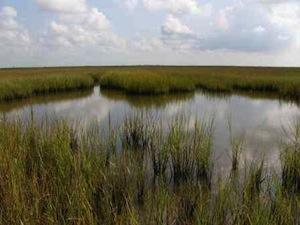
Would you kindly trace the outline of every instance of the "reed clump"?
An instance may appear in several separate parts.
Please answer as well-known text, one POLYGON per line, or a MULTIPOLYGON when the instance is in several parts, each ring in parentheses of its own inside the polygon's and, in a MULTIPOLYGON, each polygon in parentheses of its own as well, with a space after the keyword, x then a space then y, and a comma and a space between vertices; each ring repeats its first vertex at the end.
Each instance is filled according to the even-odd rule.
POLYGON ((285 133, 286 133, 289 141, 283 143, 282 148, 281 156, 282 170, 282 178, 283 186, 289 191, 300 193, 300 120, 296 121, 291 125, 290 129, 285 129, 285 133))
MULTIPOLYGON (((287 169, 282 172, 282 179, 276 173, 266 173, 263 162, 246 165, 244 173, 240 173, 233 179, 229 175, 218 179, 212 179, 213 143, 213 121, 198 121, 192 123, 186 116, 171 122, 168 127, 162 127, 160 121, 139 114, 132 117, 127 117, 119 133, 111 128, 109 133, 102 135, 100 128, 95 124, 88 129, 83 129, 63 120, 38 123, 33 118, 28 123, 17 119, 8 121, 4 117, 0 122, 0 224, 7 224, 203 224, 297 224, 299 216, 299 195, 295 192, 287 191, 284 180, 292 178, 292 185, 297 176, 293 171, 289 177, 285 176, 287 169), (124 143, 127 132, 132 132, 140 129, 142 125, 143 135, 136 140, 147 138, 147 145, 139 145, 140 141, 124 143)), ((288 168, 288 161, 283 157, 283 164, 288 168)))

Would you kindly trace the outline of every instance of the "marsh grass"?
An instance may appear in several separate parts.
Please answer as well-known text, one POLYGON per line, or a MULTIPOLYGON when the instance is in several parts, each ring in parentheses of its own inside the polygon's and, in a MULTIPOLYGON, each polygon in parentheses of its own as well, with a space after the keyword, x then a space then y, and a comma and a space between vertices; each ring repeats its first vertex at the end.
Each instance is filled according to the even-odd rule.
POLYGON ((198 89, 212 91, 229 93, 236 92, 250 92, 275 93, 278 97, 298 100, 300 96, 300 91, 299 86, 300 82, 299 69, 295 68, 266 68, 244 67, 158 67, 140 67, 118 68, 111 68, 103 72, 99 79, 102 86, 105 87, 119 89, 132 94, 159 94, 175 92, 189 92, 198 89))
POLYGON ((300 193, 300 120, 296 120, 289 128, 285 128, 284 131, 288 138, 288 141, 282 144, 281 160, 282 166, 282 178, 283 186, 289 191, 300 193))
POLYGON ((92 87, 94 84, 93 78, 86 76, 79 76, 64 74, 66 75, 50 75, 43 77, 29 77, 7 78, 0 78, 0 101, 11 101, 17 99, 27 98, 36 95, 40 94, 55 93, 59 92, 72 90, 77 89, 84 89, 92 87))
POLYGON ((231 152, 231 172, 234 173, 235 173, 239 171, 239 164, 241 160, 241 156, 243 151, 244 145, 244 137, 243 135, 237 136, 234 133, 233 125, 231 119, 231 117, 228 121, 228 126, 230 138, 231 152))
POLYGON ((213 121, 201 121, 195 120, 193 125, 187 117, 180 116, 170 123, 169 131, 167 139, 167 151, 170 156, 171 171, 175 183, 186 181, 194 181, 192 180, 202 181, 209 185, 211 181, 212 165, 213 129, 213 121))
MULTIPOLYGON (((95 124, 84 130, 77 126, 61 120, 36 123, 33 114, 31 120, 24 122, 18 119, 9 121, 2 117, 0 123, 0 224, 221 224, 297 224, 299 216, 299 197, 297 192, 287 191, 284 181, 288 177, 265 173, 264 161, 250 163, 245 168, 245 173, 238 173, 239 178, 232 181, 232 177, 218 178, 214 183, 211 174, 212 167, 213 121, 195 121, 192 126, 188 118, 183 117, 171 122, 167 128, 163 128, 160 122, 143 115, 136 115, 126 118, 120 132, 111 128, 109 134, 101 135, 101 129, 95 124), (124 138, 127 134, 142 130, 142 135, 134 141, 124 138), (120 151, 115 150, 117 140, 125 140, 120 151), (146 136, 147 145, 141 144, 140 139, 144 140, 146 136), (156 182, 152 182, 155 175, 156 182)), ((283 165, 289 168, 295 164, 288 165, 290 157, 283 157, 283 165)), ((290 177, 297 180, 297 175, 292 172, 290 177)))
POLYGON ((152 141, 152 137, 155 131, 155 124, 151 124, 151 120, 148 120, 143 114, 137 115, 139 114, 135 114, 133 117, 127 118, 125 119, 124 124, 122 143, 124 148, 130 148, 146 150, 149 149, 152 141))
POLYGON ((68 67, 56 68, 0 69, 0 101, 10 101, 15 99, 26 98, 36 95, 41 94, 87 88, 100 83, 102 88, 111 88, 121 90, 131 94, 141 94, 150 95, 165 94, 177 92, 192 92, 198 89, 209 91, 232 93, 238 92, 271 93, 277 97, 298 101, 300 97, 300 68, 272 68, 240 67, 200 67, 152 66, 135 66, 130 67, 68 67))

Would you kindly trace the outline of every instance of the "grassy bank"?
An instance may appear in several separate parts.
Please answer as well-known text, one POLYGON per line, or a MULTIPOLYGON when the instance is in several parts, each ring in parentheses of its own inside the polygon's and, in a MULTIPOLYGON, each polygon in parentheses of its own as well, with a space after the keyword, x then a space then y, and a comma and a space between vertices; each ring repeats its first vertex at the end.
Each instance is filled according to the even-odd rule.
POLYGON ((37 95, 41 94, 45 94, 54 93, 73 90, 78 89, 84 89, 92 87, 94 85, 94 81, 91 77, 87 76, 67 75, 48 75, 44 77, 33 76, 35 77, 17 78, 2 78, 0 82, 0 101, 9 101, 26 98, 37 95))
POLYGON ((0 101, 9 101, 17 99, 22 99, 38 95, 61 92, 70 91, 78 89, 85 89, 90 88, 94 86, 97 78, 92 75, 95 74, 100 74, 103 70, 102 68, 92 67, 71 67, 67 68, 68 67, 63 67, 59 68, 31 68, 9 69, 0 69, 0 101))
POLYGON ((270 92, 278 94, 279 97, 286 97, 298 99, 300 96, 300 69, 292 68, 262 68, 240 67, 144 67, 142 68, 112 69, 105 71, 101 77, 101 85, 104 87, 117 88, 125 91, 129 93, 140 94, 157 94, 173 92, 193 91, 197 89, 202 89, 211 91, 232 92, 244 91, 257 92, 270 92))
POLYGON ((282 98, 290 98, 296 100, 300 98, 300 68, 264 68, 242 67, 179 67, 146 66, 142 67, 101 67, 45 68, 17 69, 0 69, 0 101, 11 100, 19 98, 26 98, 37 94, 55 92, 81 88, 87 88, 100 82, 102 88, 111 88, 125 91, 130 94, 163 94, 177 92, 190 92, 199 89, 232 93, 237 92, 253 92, 272 93, 282 98))
MULTIPOLYGON (((45 121, 37 126, 33 121, 25 122, 0 120, 0 224, 221 224, 297 224, 299 220, 299 134, 299 125, 295 126, 294 139, 282 146, 282 160, 283 170, 282 175, 264 173, 264 162, 250 163, 244 169, 246 173, 239 173, 239 164, 235 161, 239 157, 233 157, 233 166, 231 174, 221 179, 212 179, 213 165, 213 121, 197 121, 191 125, 186 118, 180 117, 170 123, 167 129, 163 129, 160 121, 142 114, 125 119, 122 127, 118 130, 111 128, 106 135, 102 135, 96 124, 88 129, 83 130, 65 121, 45 121)), ((241 147, 239 141, 233 141, 233 156, 239 153, 241 147)))
POLYGON ((39 104, 46 104, 51 102, 55 102, 57 103, 67 101, 77 100, 81 99, 86 98, 93 94, 93 89, 87 88, 89 89, 79 90, 81 91, 74 89, 72 92, 71 90, 66 92, 53 93, 49 93, 42 95, 38 95, 33 98, 25 98, 21 100, 21 99, 17 101, 7 101, 4 103, 0 104, 0 112, 4 113, 8 113, 13 110, 22 109, 22 108, 30 105, 39 104))

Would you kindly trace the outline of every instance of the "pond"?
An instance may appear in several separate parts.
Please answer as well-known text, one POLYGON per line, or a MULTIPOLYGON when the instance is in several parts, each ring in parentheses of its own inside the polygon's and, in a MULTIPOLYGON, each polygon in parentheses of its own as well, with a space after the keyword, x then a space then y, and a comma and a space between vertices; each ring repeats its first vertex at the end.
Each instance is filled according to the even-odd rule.
POLYGON ((242 154, 243 161, 249 162, 262 159, 263 157, 267 160, 269 168, 279 168, 280 164, 279 157, 280 153, 279 148, 280 142, 285 136, 283 132, 283 127, 288 127, 296 119, 300 116, 300 111, 298 105, 293 102, 277 100, 278 98, 270 96, 248 96, 242 93, 238 95, 225 95, 201 92, 178 94, 174 94, 159 96, 139 96, 127 95, 120 91, 108 90, 103 90, 97 85, 93 90, 43 96, 36 97, 31 99, 10 103, 0 104, 0 113, 4 115, 8 118, 13 118, 18 117, 24 120, 29 117, 32 111, 38 120, 43 120, 51 118, 67 118, 71 120, 78 121, 85 127, 96 121, 103 125, 103 127, 107 127, 108 121, 112 121, 115 126, 119 126, 125 117, 138 112, 150 112, 163 121, 169 121, 179 115, 187 115, 193 122, 196 118, 201 119, 214 119, 215 128, 214 133, 214 153, 215 165, 218 172, 222 173, 230 168, 230 134, 228 126, 229 120, 233 128, 233 132, 235 136, 244 138, 245 142, 245 146, 242 154))

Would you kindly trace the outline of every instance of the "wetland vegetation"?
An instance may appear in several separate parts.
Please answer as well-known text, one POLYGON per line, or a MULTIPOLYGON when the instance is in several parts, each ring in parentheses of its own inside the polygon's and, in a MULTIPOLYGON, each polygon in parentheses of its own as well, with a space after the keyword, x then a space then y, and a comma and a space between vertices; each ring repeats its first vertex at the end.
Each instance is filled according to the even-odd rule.
MULTIPOLYGON (((229 172, 219 171, 215 164, 218 157, 214 151, 216 136, 225 134, 215 132, 215 120, 210 118, 201 118, 178 115, 167 121, 149 114, 145 106, 154 107, 164 106, 171 102, 192 100, 194 91, 201 89, 204 95, 213 98, 214 94, 209 91, 226 96, 231 93, 254 94, 258 97, 282 98, 297 101, 300 96, 300 69, 296 68, 213 67, 185 67, 145 66, 143 67, 101 67, 0 69, 0 101, 11 101, 0 106, 2 114, 0 121, 0 224, 199 224, 241 224, 299 224, 300 206, 300 124, 298 119, 281 132, 287 137, 278 146, 280 158, 280 169, 271 167, 265 158, 250 160, 243 158, 245 140, 237 135, 229 122, 228 132, 230 147, 228 151, 231 160, 229 172), (62 119, 44 118, 37 120, 33 108, 29 119, 22 119, 15 116, 7 118, 7 114, 19 104, 13 100, 22 99, 21 108, 33 104, 81 99, 85 110, 89 106, 85 100, 95 94, 111 101, 121 101, 135 108, 143 108, 142 113, 125 116, 118 125, 114 124, 109 115, 108 127, 102 127, 98 120, 84 127, 72 119, 62 119), (101 87, 91 94, 90 89, 99 83, 101 87), (70 90, 68 95, 54 94, 70 90), (111 92, 105 88, 118 89, 111 92), (85 89, 77 93, 77 89, 85 89), (160 95, 159 99, 152 95, 160 95)), ((106 102, 95 98, 90 104, 95 105, 106 102)), ((103 104, 96 108, 107 107, 103 104)))
POLYGON ((0 69, 0 100, 5 101, 20 98, 26 98, 34 95, 78 89, 89 88, 100 82, 101 88, 110 88, 122 90, 131 94, 164 94, 174 92, 191 92, 200 89, 222 92, 264 92, 274 94, 281 98, 286 98, 298 100, 300 96, 300 68, 279 68, 247 67, 186 67, 164 66, 141 66, 131 67, 86 67, 44 68, 0 69))
POLYGON ((300 176, 299 170, 300 122, 296 122, 287 141, 282 143, 281 154, 282 172, 277 172, 266 169, 264 160, 241 163, 242 159, 238 156, 244 147, 240 138, 232 137, 232 168, 228 175, 214 173, 213 153, 212 148, 214 141, 214 120, 197 120, 193 122, 182 115, 168 124, 167 128, 163 127, 161 121, 146 114, 137 114, 126 118, 120 128, 110 127, 107 132, 102 133, 101 128, 95 123, 87 129, 81 129, 77 124, 62 120, 36 122, 33 114, 30 121, 23 122, 17 119, 8 121, 4 117, 0 122, 0 224, 7 224, 212 224, 299 224, 299 192, 300 176))

